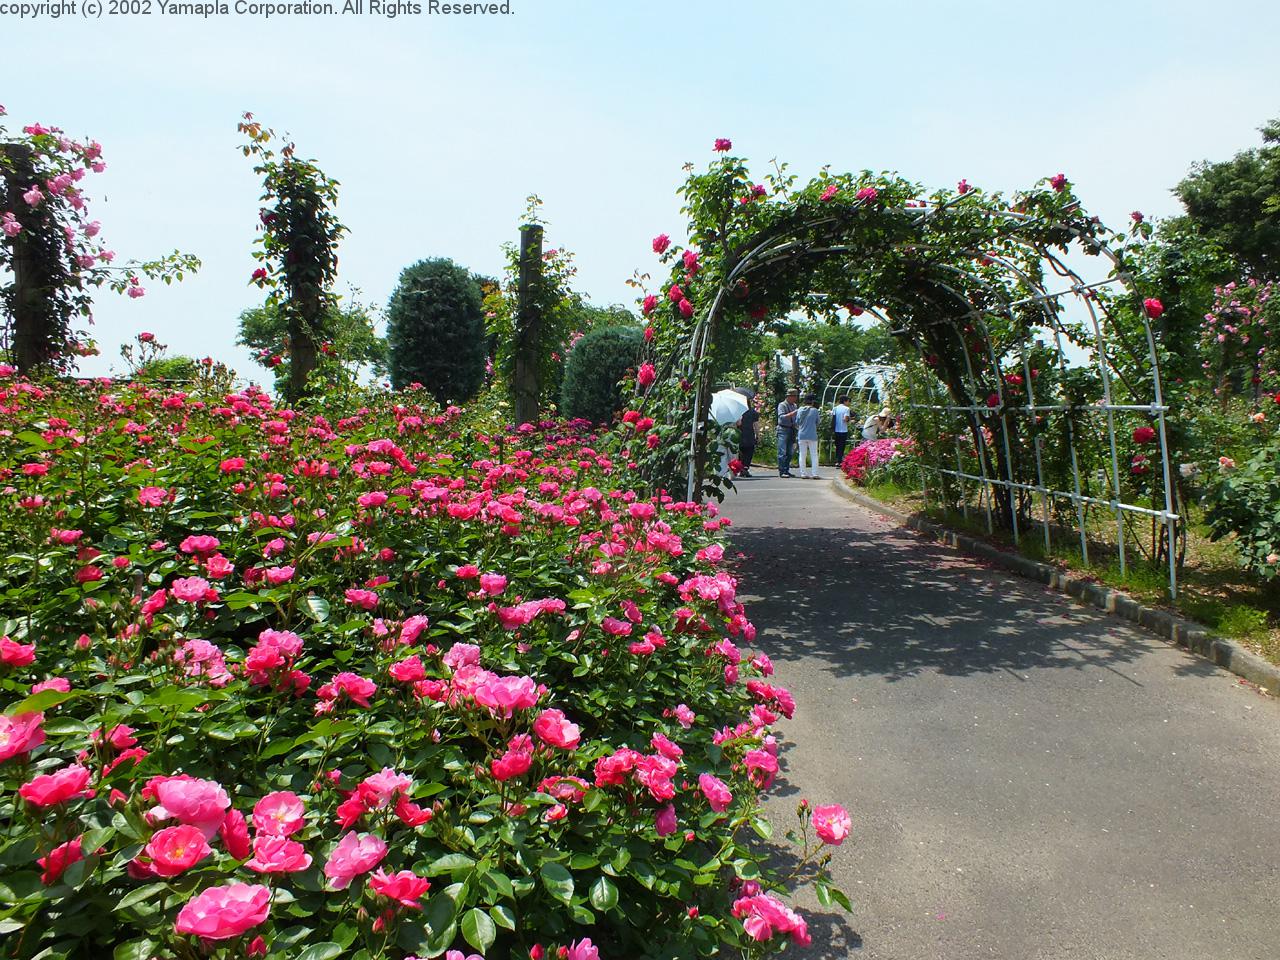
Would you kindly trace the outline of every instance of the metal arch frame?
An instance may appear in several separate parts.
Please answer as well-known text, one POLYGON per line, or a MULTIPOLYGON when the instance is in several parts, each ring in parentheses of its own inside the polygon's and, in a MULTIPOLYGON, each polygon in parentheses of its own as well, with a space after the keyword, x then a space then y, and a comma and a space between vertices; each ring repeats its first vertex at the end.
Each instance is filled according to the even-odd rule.
POLYGON ((898 378, 901 372, 897 365, 878 363, 861 363, 839 370, 828 380, 823 392, 821 401, 824 408, 828 406, 831 399, 839 396, 841 392, 863 392, 873 387, 882 397, 898 378), (871 384, 859 384, 857 379, 865 374, 872 376, 880 375, 878 382, 871 384))
MULTIPOLYGON (((1075 506, 1082 556, 1088 560, 1087 506, 1105 507, 1116 515, 1117 546, 1121 572, 1126 569, 1125 515, 1145 516, 1162 525, 1168 557, 1170 595, 1177 596, 1177 534, 1180 518, 1175 510, 1168 440, 1167 414, 1154 335, 1142 311, 1151 404, 1114 403, 1112 349, 1120 338, 1092 291, 1119 283, 1137 297, 1117 255, 1105 244, 1067 220, 1055 223, 1083 248, 1110 260, 1113 274, 1101 282, 1087 283, 1050 250, 1017 236, 1017 225, 1041 222, 1039 218, 1008 210, 981 208, 971 212, 1011 224, 1016 228, 1002 240, 1034 254, 1069 285, 1053 293, 1006 258, 986 251, 972 253, 1003 270, 1028 295, 1010 300, 1007 289, 952 264, 936 264, 1000 296, 1001 308, 981 311, 970 303, 969 320, 980 327, 993 372, 1003 370, 984 318, 989 315, 1013 316, 1014 308, 1035 304, 1043 320, 1043 329, 1051 334, 1060 374, 1066 370, 1062 338, 1072 336, 1059 318, 1057 304, 1068 295, 1085 304, 1092 339, 1088 346, 1102 387, 1102 396, 1093 404, 1036 404, 1026 340, 1016 344, 1027 392, 1025 404, 1006 404, 1004 376, 997 376, 995 385, 1004 451, 1004 476, 989 468, 986 442, 975 442, 979 474, 965 472, 958 431, 956 437, 956 469, 929 468, 960 483, 966 514, 969 507, 963 493, 965 482, 977 482, 989 529, 993 527, 992 506, 997 486, 1007 491, 1015 543, 1020 539, 1015 499, 1018 493, 1041 496, 1043 508, 1042 524, 1046 545, 1050 542, 1049 506, 1052 499, 1068 500, 1075 506), (1066 416, 1073 487, 1069 492, 1051 488, 1045 483, 1041 437, 1035 436, 1035 484, 1015 481, 1007 417, 1018 413, 1034 418, 1050 411, 1066 416), (1116 429, 1117 415, 1142 415, 1154 419, 1162 469, 1164 511, 1124 502, 1116 429), (1077 452, 1075 417, 1100 414, 1104 417, 1110 456, 1110 499, 1084 495, 1077 452)), ((746 252, 722 280, 709 309, 698 319, 689 342, 686 368, 690 378, 697 376, 688 462, 688 498, 694 498, 699 435, 703 428, 704 359, 728 291, 749 273, 767 265, 803 257, 830 257, 856 250, 841 243, 811 246, 794 234, 843 222, 839 217, 824 215, 797 223, 792 231, 766 238, 746 252)), ((978 403, 977 381, 965 346, 965 387, 972 402, 961 405, 931 389, 925 403, 916 397, 916 386, 908 376, 909 407, 974 424, 978 414, 991 414, 990 406, 978 403)), ((913 218, 913 227, 924 229, 933 216, 950 205, 923 203, 894 209, 913 218)), ((842 376, 858 368, 847 368, 833 377, 824 391, 823 402, 842 376)), ((862 307, 888 325, 887 316, 869 303, 862 307)), ((964 303, 968 297, 944 284, 937 285, 964 303)), ((932 247, 923 236, 910 245, 922 251, 932 247)), ((929 487, 921 460, 922 487, 928 499, 929 487)), ((1140 353, 1125 343, 1136 360, 1140 353)))

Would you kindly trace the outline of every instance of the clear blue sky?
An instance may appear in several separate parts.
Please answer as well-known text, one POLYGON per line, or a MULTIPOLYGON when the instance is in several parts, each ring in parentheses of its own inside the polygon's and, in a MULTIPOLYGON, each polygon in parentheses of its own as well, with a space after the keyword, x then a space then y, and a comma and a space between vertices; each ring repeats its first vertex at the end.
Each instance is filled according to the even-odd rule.
POLYGON ((686 160, 705 165, 713 138, 725 135, 761 169, 776 155, 804 176, 820 168, 894 170, 931 188, 968 181, 1009 191, 1063 170, 1090 210, 1119 225, 1133 208, 1164 216, 1178 209, 1168 190, 1197 159, 1221 159, 1260 142, 1255 128, 1280 112, 1280 4, 1242 0, 1033 4, 1018 2, 747 2, 743 0, 512 0, 512 17, 428 16, 381 17, 187 18, 161 15, 155 0, 151 17, 3 21, 5 55, 0 95, 11 130, 36 120, 101 140, 110 170, 89 180, 106 239, 125 257, 146 257, 181 248, 206 262, 200 276, 132 302, 101 294, 95 331, 104 355, 82 366, 93 374, 118 363, 119 343, 149 329, 178 352, 227 360, 247 377, 262 377, 234 342, 236 316, 260 298, 248 285, 259 188, 234 129, 244 109, 292 137, 342 185, 339 215, 352 231, 341 247, 341 280, 384 304, 403 266, 425 256, 448 256, 476 271, 496 274, 529 192, 544 197, 549 242, 577 252, 580 288, 600 304, 631 300, 627 277, 654 264, 648 241, 656 232, 681 233, 676 189, 686 160))

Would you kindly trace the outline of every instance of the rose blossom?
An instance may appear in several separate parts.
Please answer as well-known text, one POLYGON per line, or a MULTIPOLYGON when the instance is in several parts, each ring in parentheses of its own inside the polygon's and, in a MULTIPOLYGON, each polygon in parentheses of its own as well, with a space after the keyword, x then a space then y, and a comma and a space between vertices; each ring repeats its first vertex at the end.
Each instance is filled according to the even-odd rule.
POLYGON ((536 735, 546 743, 559 748, 571 750, 578 746, 580 738, 580 727, 567 720, 563 712, 557 709, 547 709, 534 721, 533 728, 536 735))
POLYGON ((851 828, 851 821, 847 813, 841 805, 835 804, 824 806, 816 806, 813 810, 813 824, 818 837, 826 843, 837 846, 848 836, 851 828))
POLYGON ((343 836, 335 848, 324 868, 324 872, 331 882, 333 889, 345 889, 355 877, 368 872, 378 865, 387 854, 387 846, 378 836, 371 834, 360 834, 349 832, 343 836))
POLYGON ((295 793, 288 791, 278 791, 266 795, 255 804, 252 815, 254 828, 260 834, 283 837, 288 837, 301 830, 305 825, 305 807, 302 801, 295 793))
POLYGON ((430 888, 431 884, 427 879, 418 876, 410 870, 403 870, 389 875, 379 868, 370 876, 369 887, 374 893, 395 901, 405 907, 417 910, 423 908, 419 900, 430 888))
POLYGON ((223 940, 236 937, 267 920, 271 899, 271 892, 267 886, 239 883, 232 883, 222 886, 209 888, 188 902, 180 911, 175 922, 176 933, 198 936, 206 940, 223 940))
POLYGON ((59 804, 86 793, 90 777, 90 770, 79 764, 74 764, 60 769, 51 774, 38 775, 18 789, 20 796, 34 807, 42 808, 59 804))
POLYGON ((302 871, 310 867, 312 862, 311 856, 307 854, 303 845, 284 836, 259 835, 253 841, 253 858, 246 862, 245 866, 259 873, 285 873, 302 871))
POLYGON ((156 832, 143 850, 143 854, 150 862, 147 869, 154 875, 167 878, 178 876, 210 855, 212 851, 204 834, 194 826, 180 825, 162 829, 156 832))
POLYGON ((43 713, 23 713, 14 715, 0 715, 0 762, 29 752, 42 744, 45 740, 45 733, 42 726, 44 718, 43 713))
POLYGON ((716 812, 723 812, 730 804, 732 800, 732 793, 723 781, 709 773, 702 773, 699 778, 699 786, 710 805, 712 810, 716 812))

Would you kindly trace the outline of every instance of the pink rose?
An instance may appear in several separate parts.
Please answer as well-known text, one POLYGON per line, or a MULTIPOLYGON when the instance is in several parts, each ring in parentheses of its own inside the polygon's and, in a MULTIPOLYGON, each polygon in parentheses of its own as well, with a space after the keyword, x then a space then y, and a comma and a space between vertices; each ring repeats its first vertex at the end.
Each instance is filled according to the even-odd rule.
POLYGON ((656 371, 654 365, 646 362, 640 366, 637 375, 637 381, 640 387, 647 389, 656 381, 656 371))
POLYGON ((183 602, 196 603, 206 599, 210 589, 208 581, 200 577, 190 577, 174 581, 169 590, 175 598, 183 602))
POLYGON ((0 715, 0 762, 29 752, 42 744, 46 736, 42 726, 44 718, 43 713, 22 713, 14 715, 0 715))
POLYGON ((659 836, 666 836, 676 832, 678 825, 674 804, 668 803, 657 811, 655 818, 655 830, 659 836))
POLYGON ((138 502, 144 506, 157 507, 163 505, 169 498, 169 493, 163 487, 149 486, 141 489, 137 495, 138 502))
POLYGON ((312 859, 301 843, 291 840, 286 836, 259 835, 253 841, 253 856, 244 866, 259 873, 285 873, 298 872, 311 867, 312 859))
POLYGON ((288 791, 277 791, 264 796, 255 804, 252 815, 254 827, 259 834, 282 837, 288 837, 301 830, 305 825, 306 810, 303 802, 295 793, 288 791))
POLYGON ((598 950, 593 944, 590 938, 585 938, 579 941, 575 941, 570 944, 565 960, 600 960, 598 950))
POLYGON ((265 922, 269 914, 271 892, 267 886, 231 883, 223 886, 209 888, 188 902, 178 914, 175 925, 176 933, 198 936, 206 940, 224 940, 239 936, 253 927, 265 922))
POLYGON ((231 808, 227 813, 222 824, 219 829, 219 834, 229 854, 237 860, 243 860, 250 856, 250 843, 246 820, 241 812, 231 808))
POLYGON ((501 594, 506 588, 508 581, 507 577, 500 574, 485 573, 480 575, 479 580, 481 589, 487 596, 496 596, 501 594))
POLYGON ((149 812, 150 819, 159 821, 175 819, 181 823, 198 828, 205 837, 210 837, 219 830, 225 819, 231 801, 222 786, 214 781, 195 778, 184 774, 171 777, 153 777, 144 788, 143 796, 158 802, 149 812))
POLYGON ((41 882, 46 886, 50 886, 57 882, 68 867, 84 859, 82 848, 82 837, 77 837, 56 847, 43 857, 37 859, 37 863, 42 869, 41 882))
POLYGON ((1148 298, 1143 301, 1144 310, 1150 319, 1157 319, 1163 314, 1165 307, 1159 299, 1155 298, 1148 298))
POLYGON ((534 732, 542 741, 558 748, 571 750, 576 749, 580 741, 580 727, 567 720, 563 712, 557 709, 548 709, 538 716, 533 725, 534 732))
POLYGON ((19 788, 19 795, 32 806, 39 808, 57 805, 86 793, 91 775, 87 768, 79 764, 74 764, 60 769, 51 774, 38 775, 19 788))
POLYGON ((369 887, 374 893, 394 901, 405 907, 416 910, 423 908, 420 899, 432 886, 427 879, 418 876, 410 870, 403 870, 389 875, 379 868, 370 878, 369 887))
POLYGON ((531 677, 495 676, 484 681, 474 692, 473 696, 477 703, 488 708, 494 716, 510 717, 515 710, 532 708, 536 704, 540 694, 536 683, 531 677))
POLYGON ((813 824, 818 837, 826 843, 832 845, 839 846, 849 834, 851 829, 851 820, 847 813, 841 805, 834 804, 825 806, 816 806, 813 810, 813 824))
POLYGON ((660 234, 652 240, 652 248, 654 253, 659 254, 664 253, 669 246, 670 242, 670 238, 665 234, 660 234))
POLYGON ((732 141, 726 138, 717 138, 714 143, 714 150, 717 152, 725 152, 732 149, 732 141))
POLYGON ((167 878, 180 875, 210 855, 212 851, 204 834, 197 828, 186 824, 162 829, 156 832, 143 850, 143 855, 150 860, 148 868, 154 875, 167 878))
POLYGON ((23 644, 13 641, 7 636, 2 636, 0 640, 0 664, 10 667, 21 667, 29 665, 35 660, 36 644, 23 644))
POLYGON ((727 809, 732 800, 732 794, 726 784, 718 778, 708 773, 702 773, 699 778, 699 785, 704 795, 707 799, 713 811, 722 812, 727 809))
POLYGON ((324 872, 334 889, 345 889, 358 876, 369 872, 383 860, 387 852, 387 846, 378 836, 371 834, 360 834, 349 832, 343 836, 335 848, 324 868, 324 872))

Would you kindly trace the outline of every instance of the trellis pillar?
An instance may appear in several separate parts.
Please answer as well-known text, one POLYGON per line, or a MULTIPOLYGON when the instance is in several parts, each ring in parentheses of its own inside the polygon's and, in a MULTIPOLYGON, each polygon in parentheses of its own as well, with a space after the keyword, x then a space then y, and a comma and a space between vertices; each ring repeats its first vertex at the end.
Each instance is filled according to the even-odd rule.
POLYGON ((543 227, 535 224, 521 226, 518 273, 515 364, 514 375, 515 415, 518 424, 538 421, 541 390, 540 342, 542 333, 542 307, 540 293, 542 285, 543 251, 543 227))

